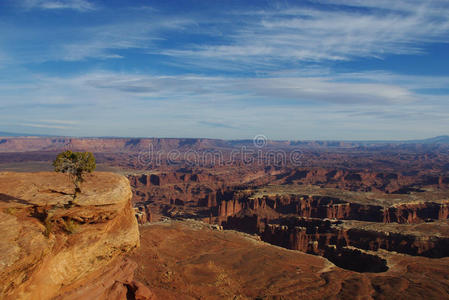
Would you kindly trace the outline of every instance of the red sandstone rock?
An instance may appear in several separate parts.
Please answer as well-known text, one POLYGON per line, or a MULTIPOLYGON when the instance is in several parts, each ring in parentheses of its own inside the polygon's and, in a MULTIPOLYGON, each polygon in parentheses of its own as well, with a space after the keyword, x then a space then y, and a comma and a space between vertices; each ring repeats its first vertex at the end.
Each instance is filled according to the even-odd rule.
POLYGON ((128 253, 139 245, 138 227, 131 204, 131 191, 128 180, 124 177, 116 174, 96 172, 88 176, 82 186, 82 193, 77 197, 76 205, 66 206, 72 198, 70 194, 73 188, 66 175, 55 173, 14 173, 0 173, 0 248, 2 252, 0 264, 0 289, 2 298, 9 299, 74 299, 126 299, 127 289, 126 284, 132 282, 135 263, 123 260, 123 254, 128 253))

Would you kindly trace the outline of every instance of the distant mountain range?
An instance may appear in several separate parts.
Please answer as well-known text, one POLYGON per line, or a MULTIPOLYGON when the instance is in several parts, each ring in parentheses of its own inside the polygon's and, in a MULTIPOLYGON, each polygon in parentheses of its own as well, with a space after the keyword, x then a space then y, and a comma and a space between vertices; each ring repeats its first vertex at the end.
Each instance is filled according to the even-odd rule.
POLYGON ((413 140, 407 141, 407 143, 432 144, 449 144, 449 136, 447 135, 441 135, 443 136, 439 136, 431 138, 419 140, 413 140))
MULTIPOLYGON (((371 144, 449 144, 449 135, 440 135, 442 136, 431 137, 433 138, 410 140, 373 140, 357 141, 345 140, 340 141, 338 140, 327 140, 329 141, 321 140, 311 140, 303 141, 299 140, 291 141, 291 143, 296 144, 300 144, 303 142, 324 142, 325 144, 343 142, 347 142, 347 143, 364 145, 371 144)), ((18 133, 6 132, 0 131, 0 137, 52 137, 75 138, 83 138, 81 137, 71 137, 59 136, 40 134, 41 135, 35 134, 18 133)), ((248 139, 243 140, 227 140, 235 145, 241 144, 252 143, 252 140, 248 139)), ((128 137, 88 137, 91 138, 99 138, 106 139, 110 138, 119 139, 132 139, 128 137)), ((181 138, 183 140, 201 140, 201 138, 193 138, 189 139, 181 138)), ((203 139, 206 140, 210 140, 221 141, 219 139, 203 139)), ((226 143, 226 140, 221 140, 222 141, 226 143)), ((134 139, 140 139, 138 138, 131 138, 134 139)), ((278 141, 281 142, 287 142, 285 141, 278 141)))
POLYGON ((0 131, 0 136, 6 137, 17 136, 27 136, 22 134, 16 133, 4 132, 0 131))
POLYGON ((37 134, 33 134, 17 133, 6 132, 0 131, 0 137, 29 137, 33 136, 40 137, 48 137, 52 135, 37 134))

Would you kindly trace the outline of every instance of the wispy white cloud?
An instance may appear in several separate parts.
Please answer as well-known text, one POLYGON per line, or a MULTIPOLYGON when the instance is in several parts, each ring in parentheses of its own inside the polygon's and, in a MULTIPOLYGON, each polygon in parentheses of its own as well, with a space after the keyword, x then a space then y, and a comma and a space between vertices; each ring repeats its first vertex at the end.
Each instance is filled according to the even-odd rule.
POLYGON ((95 10, 96 6, 92 3, 87 0, 23 0, 23 6, 28 9, 38 8, 39 9, 53 10, 68 9, 80 11, 82 12, 87 11, 95 10))
POLYGON ((378 1, 335 0, 321 2, 337 4, 330 9, 326 7, 290 7, 276 10, 249 12, 234 12, 235 17, 242 21, 237 26, 229 26, 224 33, 228 39, 225 43, 217 44, 200 43, 183 49, 165 49, 164 54, 193 62, 206 68, 214 59, 219 67, 240 65, 244 68, 263 68, 272 63, 277 66, 281 63, 297 63, 302 61, 349 60, 358 57, 376 57, 381 58, 389 54, 423 54, 423 43, 432 42, 446 42, 449 31, 449 6, 442 1, 387 1, 378 1), (354 5, 364 10, 347 10, 347 5, 354 5))
POLYGON ((352 6, 350 7, 368 8, 386 11, 409 12, 415 13, 421 10, 425 10, 427 15, 435 17, 445 17, 445 12, 448 8, 448 2, 445 0, 429 0, 425 1, 417 0, 398 0, 394 1, 384 0, 316 0, 317 3, 339 5, 352 6))
MULTIPOLYGON (((80 26, 74 31, 70 29, 58 28, 59 36, 70 36, 71 39, 51 40, 48 49, 36 57, 42 61, 56 60, 76 61, 88 58, 113 59, 127 57, 120 50, 135 48, 151 54, 162 54, 174 58, 179 65, 234 71, 244 70, 259 71, 279 69, 279 65, 290 65, 293 69, 303 62, 339 61, 357 58, 375 57, 380 58, 390 54, 420 54, 424 52, 423 47, 427 42, 446 42, 449 31, 449 6, 446 1, 438 0, 419 1, 415 0, 408 1, 402 0, 397 1, 321 0, 322 5, 308 6, 304 4, 292 5, 257 11, 246 9, 228 12, 223 11, 218 18, 212 18, 205 15, 182 15, 178 12, 171 12, 160 15, 154 8, 142 9, 146 13, 119 14, 119 18, 107 19, 102 25, 80 26), (189 39, 188 43, 177 44, 175 39, 168 43, 156 43, 172 37, 183 33, 189 39), (348 10, 348 5, 357 8, 348 10), (331 9, 324 4, 332 4, 331 9)), ((68 8, 83 11, 93 10, 95 6, 86 0, 25 0, 25 6, 51 9, 68 8)), ((36 36, 40 39, 47 39, 33 31, 29 38, 36 36)), ((26 32, 20 32, 21 36, 27 36, 26 32)), ((6 40, 5 44, 15 42, 6 40)), ((124 10, 130 12, 132 7, 124 10)))
MULTIPOLYGON (((1 120, 10 124, 19 123, 57 130, 56 134, 83 135, 102 135, 147 136, 200 136, 230 138, 247 138, 262 132, 272 138, 389 138, 423 137, 444 133, 449 125, 449 106, 446 95, 428 95, 415 93, 413 89, 427 86, 431 79, 424 76, 412 77, 386 73, 357 73, 349 74, 275 78, 243 78, 189 75, 162 76, 104 71, 99 71, 65 78, 40 76, 33 89, 21 89, 18 95, 11 95, 2 110, 5 117, 1 120), (25 118, 28 122, 20 122, 25 118)), ((444 85, 449 82, 449 78, 441 77, 437 81, 444 85)))
POLYGON ((155 48, 155 42, 164 39, 162 32, 173 30, 181 30, 193 22, 191 20, 181 17, 175 20, 171 20, 155 17, 150 22, 139 16, 134 19, 126 18, 94 25, 84 24, 76 27, 66 26, 51 29, 51 35, 49 39, 49 29, 15 27, 11 25, 0 29, 0 51, 9 54, 9 64, 16 64, 39 63, 51 61, 80 61, 93 58, 103 60, 124 58, 123 50, 136 49, 148 51, 155 48), (23 39, 30 41, 23 45, 23 39), (16 34, 11 34, 12 30, 16 34))
POLYGON ((69 120, 65 120, 49 119, 43 119, 38 121, 41 121, 39 122, 50 124, 70 125, 75 125, 79 123, 78 121, 69 120))
POLYGON ((219 101, 235 99, 256 101, 265 99, 276 102, 286 101, 294 101, 298 103, 311 103, 368 104, 375 104, 409 103, 415 101, 417 97, 410 89, 394 84, 383 82, 359 82, 351 82, 348 77, 346 81, 338 76, 318 77, 244 78, 190 76, 186 75, 172 76, 157 76, 103 73, 93 73, 74 79, 78 85, 92 88, 106 90, 112 90, 126 94, 130 94, 147 99, 151 98, 156 100, 167 99, 184 99, 189 98, 193 99, 211 101, 215 99, 219 101))
POLYGON ((71 128, 67 126, 55 125, 44 124, 34 123, 19 123, 16 125, 20 126, 29 127, 39 128, 56 129, 69 129, 71 128))
MULTIPOLYGON (((164 39, 162 33, 166 31, 175 30, 180 31, 191 25, 193 21, 187 18, 181 16, 174 19, 169 19, 158 17, 154 15, 149 22, 147 18, 127 19, 123 21, 102 25, 80 28, 78 33, 79 41, 68 42, 63 44, 58 53, 58 58, 63 60, 72 61, 82 60, 88 58, 99 58, 103 59, 118 58, 122 58, 122 55, 117 54, 117 50, 130 49, 150 49, 155 48, 154 41, 159 41, 164 39)), ((154 11, 149 11, 154 14, 154 11)))
POLYGON ((78 40, 63 43, 57 53, 55 58, 68 61, 77 61, 89 58, 111 59, 112 58, 122 58, 121 54, 117 54, 117 50, 134 48, 145 49, 153 46, 152 41, 157 40, 158 36, 153 32, 164 29, 165 22, 149 24, 130 20, 122 23, 80 28, 78 34, 78 40))

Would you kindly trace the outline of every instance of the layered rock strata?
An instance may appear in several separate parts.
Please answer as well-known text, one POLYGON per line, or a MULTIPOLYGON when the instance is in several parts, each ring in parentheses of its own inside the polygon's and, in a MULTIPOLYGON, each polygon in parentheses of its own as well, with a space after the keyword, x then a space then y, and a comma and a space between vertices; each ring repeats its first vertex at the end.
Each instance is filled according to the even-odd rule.
POLYGON ((151 292, 141 284, 133 280, 134 262, 124 261, 122 256, 139 246, 139 236, 138 227, 131 203, 132 194, 128 180, 124 177, 116 174, 98 172, 88 176, 82 186, 82 192, 73 204, 73 188, 67 176, 54 173, 15 173, 5 172, 0 174, 0 248, 2 254, 0 261, 0 293, 4 299, 100 299, 126 299, 127 295, 146 294, 143 299, 151 299, 151 292))

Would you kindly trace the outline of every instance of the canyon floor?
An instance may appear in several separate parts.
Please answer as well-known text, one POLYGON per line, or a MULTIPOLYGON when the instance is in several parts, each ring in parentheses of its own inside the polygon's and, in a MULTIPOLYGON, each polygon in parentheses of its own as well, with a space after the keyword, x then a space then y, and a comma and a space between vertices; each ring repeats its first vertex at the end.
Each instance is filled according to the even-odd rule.
POLYGON ((257 237, 231 230, 220 231, 209 225, 192 220, 180 221, 169 220, 140 226, 141 246, 131 257, 139 266, 135 275, 137 279, 149 285, 156 296, 161 299, 443 299, 449 296, 449 258, 431 259, 423 257, 416 257, 385 251, 375 252, 387 260, 389 269, 382 273, 361 273, 349 271, 338 267, 321 257, 277 247, 261 241, 257 237))

